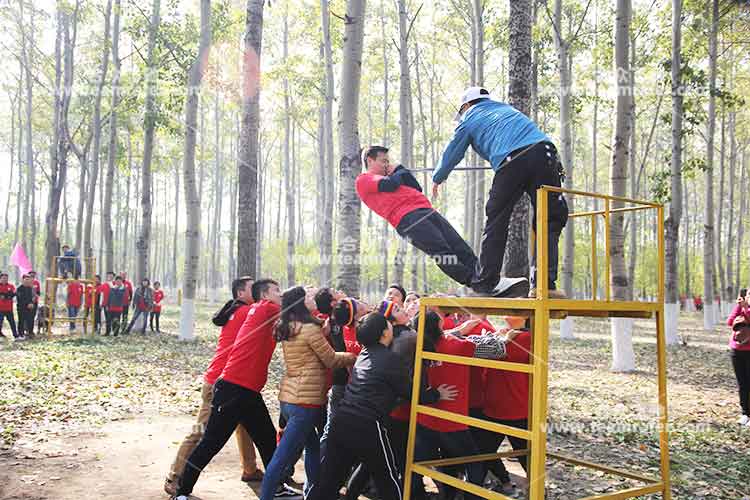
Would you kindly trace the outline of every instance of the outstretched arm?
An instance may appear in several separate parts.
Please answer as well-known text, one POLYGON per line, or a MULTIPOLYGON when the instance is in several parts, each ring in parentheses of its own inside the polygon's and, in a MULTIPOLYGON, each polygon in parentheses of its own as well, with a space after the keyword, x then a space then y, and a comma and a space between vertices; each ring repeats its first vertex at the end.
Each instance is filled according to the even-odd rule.
POLYGON ((440 163, 437 167, 433 174, 433 180, 434 184, 440 184, 445 181, 452 170, 461 160, 464 156, 468 147, 471 143, 471 137, 463 121, 456 128, 454 132, 454 136, 444 150, 440 163))

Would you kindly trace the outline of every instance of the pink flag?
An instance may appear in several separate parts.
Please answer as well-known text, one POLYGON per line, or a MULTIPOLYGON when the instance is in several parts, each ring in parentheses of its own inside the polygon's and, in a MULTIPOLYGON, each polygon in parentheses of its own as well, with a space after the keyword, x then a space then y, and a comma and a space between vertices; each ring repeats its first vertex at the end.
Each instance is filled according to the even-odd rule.
POLYGON ((21 273, 22 274, 26 274, 32 270, 32 266, 22 246, 17 242, 13 251, 10 257, 10 263, 18 267, 21 273))

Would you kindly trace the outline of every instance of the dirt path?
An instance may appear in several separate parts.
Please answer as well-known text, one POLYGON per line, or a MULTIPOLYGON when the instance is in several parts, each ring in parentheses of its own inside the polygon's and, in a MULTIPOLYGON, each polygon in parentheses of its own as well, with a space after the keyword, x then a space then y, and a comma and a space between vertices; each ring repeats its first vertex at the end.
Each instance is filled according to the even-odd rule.
MULTIPOLYGON (((112 499, 167 499, 162 489, 163 481, 179 442, 194 422, 188 417, 151 416, 112 422, 95 431, 62 433, 44 442, 26 443, 16 447, 14 459, 8 451, 0 455, 0 498, 11 500, 39 500, 43 499, 76 500, 95 498, 112 499)), ((196 488, 196 492, 202 500, 216 500, 229 498, 258 499, 253 490, 240 481, 239 456, 233 439, 207 468, 196 488)))
MULTIPOLYGON (((164 478, 173 459, 177 446, 194 421, 186 416, 153 415, 111 422, 98 429, 77 431, 50 432, 47 438, 33 442, 20 440, 12 451, 0 452, 0 500, 28 500, 135 499, 164 500, 168 497, 162 490, 164 478)), ((240 481, 239 456, 233 438, 202 474, 195 490, 196 498, 202 500, 257 499, 260 485, 255 483, 252 488, 240 481)), ((294 479, 300 483, 305 479, 301 460, 297 465, 294 479)), ((512 472, 521 472, 516 463, 509 464, 512 472)))

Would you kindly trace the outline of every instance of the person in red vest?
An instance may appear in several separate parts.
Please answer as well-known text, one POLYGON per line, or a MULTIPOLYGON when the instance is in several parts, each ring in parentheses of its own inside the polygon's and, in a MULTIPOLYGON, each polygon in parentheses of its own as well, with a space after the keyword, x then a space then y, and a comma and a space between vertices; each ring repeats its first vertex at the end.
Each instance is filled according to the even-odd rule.
MULTIPOLYGON (((264 466, 267 468, 276 449, 276 431, 261 392, 268 380, 268 369, 276 344, 273 334, 274 327, 280 315, 281 292, 276 281, 269 279, 261 279, 252 284, 253 303, 236 338, 223 370, 215 384, 210 414, 204 435, 188 459, 175 496, 175 500, 187 500, 202 471, 223 447, 239 424, 246 429, 260 453, 264 466)), ((279 484, 275 497, 282 498, 289 492, 301 496, 285 484, 279 484)))
MULTIPOLYGON (((464 322, 457 328, 452 331, 445 331, 442 316, 434 311, 428 311, 425 317, 425 350, 452 355, 497 360, 506 358, 507 354, 506 347, 514 336, 501 337, 487 330, 487 325, 480 330, 481 334, 472 334, 481 322, 482 318, 474 318, 464 322)), ((441 456, 445 458, 466 456, 477 454, 479 449, 468 426, 426 415, 419 415, 415 451, 416 460, 425 460, 441 456)), ((440 362, 430 362, 426 373, 430 387, 449 383, 454 384, 457 390, 456 399, 441 401, 434 405, 438 409, 462 415, 469 415, 471 392, 471 371, 469 366, 440 362)), ((484 478, 484 466, 477 462, 459 467, 445 469, 446 472, 465 472, 468 480, 476 485, 482 485, 484 478)), ((443 498, 454 498, 455 489, 442 484, 443 498)), ((422 481, 415 476, 415 498, 420 498, 422 481)), ((464 498, 474 500, 480 498, 466 493, 464 498)))
POLYGON ((17 329, 13 311, 13 306, 14 298, 16 295, 16 290, 14 285, 8 283, 8 274, 4 272, 0 272, 0 335, 2 335, 2 327, 5 318, 9 322, 14 339, 21 339, 17 329))
POLYGON ((77 317, 81 306, 84 293, 84 287, 79 281, 73 281, 73 276, 71 272, 68 272, 66 276, 68 281, 67 288, 67 301, 68 317, 71 319, 69 328, 71 332, 75 330, 75 322, 72 320, 77 317))
MULTIPOLYGON (((99 295, 98 288, 101 284, 100 276, 96 274, 93 284, 87 284, 85 288, 84 313, 84 317, 88 319, 91 317, 93 308, 93 325, 94 331, 98 333, 100 325, 100 319, 98 315, 99 305, 99 295)), ((86 324, 84 323, 84 329, 86 324)))
MULTIPOLYGON (((498 423, 521 429, 528 429, 529 374, 504 370, 487 370, 484 412, 485 419, 498 423)), ((507 332, 516 332, 515 338, 506 344, 506 361, 517 363, 529 363, 530 358, 532 335, 526 326, 524 318, 507 316, 505 320, 509 328, 507 332)), ((485 431, 479 441, 481 453, 495 453, 506 437, 514 450, 522 450, 527 448, 526 440, 519 438, 485 431)), ((509 492, 514 487, 502 460, 487 463, 489 469, 502 482, 502 491, 509 492)), ((523 468, 527 471, 527 456, 520 456, 519 461, 523 468)))
POLYGON ((159 321, 162 307, 161 302, 164 297, 164 293, 162 289, 159 281, 155 281, 153 287, 153 305, 150 318, 150 328, 151 332, 161 333, 160 330, 160 325, 159 321), (156 329, 154 329, 154 321, 156 324, 156 329))
POLYGON ((109 309, 108 308, 110 291, 114 285, 115 279, 114 272, 110 271, 106 273, 106 280, 97 288, 101 298, 100 304, 100 308, 104 310, 105 322, 105 335, 109 335, 111 333, 112 325, 112 319, 109 313, 109 309))
POLYGON ((33 310, 34 316, 35 319, 37 314, 39 303, 39 297, 41 297, 41 283, 37 278, 37 274, 35 270, 30 270, 28 274, 32 280, 33 287, 36 293, 36 299, 34 303, 34 308, 33 310))
POLYGON ((134 290, 132 282, 128 280, 126 271, 122 271, 120 275, 123 281, 123 285, 126 290, 126 301, 124 309, 122 313, 122 324, 127 325, 128 321, 129 310, 133 299, 134 290))
MULTIPOLYGON (((253 278, 248 276, 243 276, 232 281, 232 300, 228 301, 212 318, 212 323, 221 329, 213 357, 204 373, 201 393, 202 401, 197 416, 197 424, 192 427, 191 431, 182 441, 164 484, 164 489, 168 495, 175 495, 188 458, 203 437, 211 410, 211 402, 216 381, 221 374, 229 357, 238 333, 244 323, 253 302, 252 293, 253 278)), ((242 465, 241 481, 248 483, 261 481, 264 473, 258 469, 253 442, 245 429, 241 424, 236 427, 235 435, 242 465)))

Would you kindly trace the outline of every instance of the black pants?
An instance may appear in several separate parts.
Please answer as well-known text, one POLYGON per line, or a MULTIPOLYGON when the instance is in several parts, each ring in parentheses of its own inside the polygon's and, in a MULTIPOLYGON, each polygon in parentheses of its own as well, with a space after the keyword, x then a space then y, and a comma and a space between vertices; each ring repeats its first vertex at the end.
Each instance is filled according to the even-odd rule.
POLYGON ((12 311, 6 312, 0 312, 0 335, 2 332, 2 326, 5 318, 7 319, 10 325, 11 330, 14 338, 18 338, 19 334, 17 329, 15 320, 14 315, 12 311))
POLYGON ((99 331, 101 327, 101 307, 99 304, 95 304, 94 307, 94 330, 99 331))
POLYGON ((121 312, 122 319, 122 323, 124 324, 128 324, 128 320, 130 305, 129 303, 126 303, 124 307, 122 314, 121 312))
POLYGON ((105 335, 113 334, 111 335, 117 336, 119 332, 121 324, 122 312, 113 312, 106 310, 106 316, 107 326, 105 335))
MULTIPOLYGON (((489 292, 497 285, 502 267, 511 215, 516 204, 524 193, 528 194, 531 200, 534 215, 532 219, 534 228, 536 228, 536 191, 541 185, 561 186, 561 167, 555 147, 550 143, 538 143, 510 154, 511 160, 504 163, 494 176, 485 210, 486 214, 486 221, 481 243, 481 250, 479 258, 480 270, 472 288, 478 291, 489 292)), ((568 208, 564 197, 558 193, 548 193, 548 229, 549 233, 548 260, 549 289, 556 289, 558 263, 558 244, 560 235, 568 220, 568 208)), ((536 256, 534 255, 531 272, 532 286, 535 278, 536 256)))
POLYGON ((160 332, 159 320, 160 318, 160 312, 152 312, 150 316, 150 329, 153 333, 153 331, 160 332), (156 324, 156 328, 154 328, 154 323, 156 324))
POLYGON ((475 277, 477 262, 477 258, 472 249, 445 218, 433 209, 422 208, 413 211, 405 215, 398 224, 396 231, 400 236, 408 239, 412 245, 430 256, 444 273, 457 282, 463 285, 470 285, 475 277))
MULTIPOLYGON (((404 421, 390 418, 388 422, 387 428, 391 441, 391 445, 395 456, 395 460, 400 476, 404 477, 406 456, 408 441, 408 421, 404 421)), ((371 477, 370 472, 366 465, 367 464, 361 463, 352 474, 347 484, 346 500, 356 500, 362 492, 364 492, 371 477)))
POLYGON ((272 422, 264 401, 260 393, 245 388, 220 379, 215 383, 211 411, 203 437, 188 459, 176 495, 190 495, 201 472, 226 443, 232 435, 238 424, 242 424, 252 439, 260 454, 265 468, 269 464, 276 449, 276 430, 272 422))
POLYGON ((311 489, 306 500, 330 500, 338 498, 338 492, 352 467, 359 462, 363 463, 373 476, 380 500, 402 500, 402 491, 401 476, 397 467, 388 431, 381 422, 349 418, 343 416, 334 419, 331 423, 326 454, 322 461, 319 481, 311 489))
MULTIPOLYGON (((143 311, 139 309, 136 309, 135 313, 129 324, 127 326, 123 334, 129 334, 132 328, 137 320, 141 315, 145 315, 143 326, 141 330, 141 334, 145 334, 147 325, 149 320, 149 311, 143 311)), ((127 317, 125 317, 123 321, 127 321, 127 317)))
POLYGON ((34 332, 34 308, 30 309, 20 309, 17 311, 18 315, 18 332, 20 336, 33 336, 34 332))
POLYGON ((740 404, 743 415, 750 416, 750 351, 731 350, 731 356, 732 364, 734 369, 738 384, 740 404))
MULTIPOLYGON (((499 447, 507 437, 514 451, 515 450, 522 450, 527 448, 527 441, 517 437, 501 434, 497 434, 493 432, 477 428, 472 428, 472 433, 479 449, 480 454, 496 453, 499 447)), ((486 469, 492 472, 498 479, 504 483, 510 481, 510 476, 501 459, 484 462, 486 469)), ((495 419, 486 416, 480 411, 472 411, 470 416, 521 429, 528 429, 527 419, 517 420, 511 420, 495 419)), ((518 457, 520 463, 525 471, 527 471, 527 455, 518 457)))

